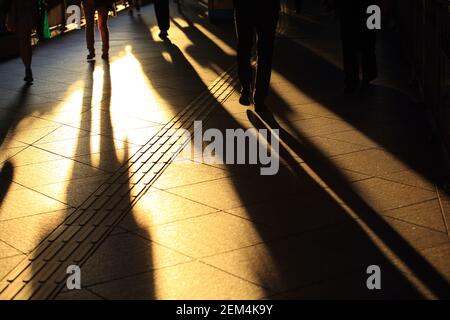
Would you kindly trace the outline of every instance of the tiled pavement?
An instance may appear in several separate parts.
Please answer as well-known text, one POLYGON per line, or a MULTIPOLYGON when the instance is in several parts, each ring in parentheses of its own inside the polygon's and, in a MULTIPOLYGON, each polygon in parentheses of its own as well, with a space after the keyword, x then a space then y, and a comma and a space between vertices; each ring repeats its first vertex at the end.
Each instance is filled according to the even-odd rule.
POLYGON ((438 188, 441 172, 429 139, 422 110, 416 106, 407 89, 391 73, 391 53, 382 45, 380 49, 382 76, 368 92, 352 97, 343 97, 335 21, 312 6, 300 17, 284 16, 277 42, 272 89, 268 103, 276 118, 262 121, 238 105, 236 91, 228 96, 233 84, 234 41, 232 25, 211 25, 201 16, 203 9, 187 0, 181 13, 174 8, 170 44, 157 40, 152 6, 146 7, 141 18, 131 18, 124 14, 111 20, 112 60, 109 67, 98 61, 92 66, 84 64, 83 32, 75 32, 37 48, 35 58, 36 84, 20 91, 21 66, 17 60, 0 65, 1 115, 1 144, 0 271, 2 297, 9 298, 24 298, 91 299, 250 299, 273 298, 440 298, 449 296, 450 250, 448 227, 448 196, 438 188), (173 149, 180 145, 174 128, 190 128, 194 119, 204 119, 208 112, 213 113, 203 127, 224 129, 272 126, 281 129, 281 170, 276 176, 260 176, 257 166, 200 163, 201 159, 187 159, 185 152, 170 160, 173 149), (82 263, 82 291, 59 291, 67 264, 82 263), (366 290, 366 267, 374 264, 382 266, 382 291, 366 290))

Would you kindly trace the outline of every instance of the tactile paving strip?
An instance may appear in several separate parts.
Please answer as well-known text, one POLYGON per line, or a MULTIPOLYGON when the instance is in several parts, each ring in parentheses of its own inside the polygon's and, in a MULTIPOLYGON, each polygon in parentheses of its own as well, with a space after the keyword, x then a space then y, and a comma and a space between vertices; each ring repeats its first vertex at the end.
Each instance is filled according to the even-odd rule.
POLYGON ((0 299, 50 299, 56 296, 63 287, 68 276, 66 270, 69 265, 75 265, 82 266, 88 258, 100 245, 113 229, 130 210, 139 199, 151 186, 158 177, 189 141, 189 137, 183 134, 187 130, 192 133, 195 120, 207 120, 213 110, 227 99, 233 91, 236 83, 236 67, 234 66, 225 72, 204 92, 179 113, 156 134, 135 154, 103 184, 56 229, 10 273, 0 283, 0 299))

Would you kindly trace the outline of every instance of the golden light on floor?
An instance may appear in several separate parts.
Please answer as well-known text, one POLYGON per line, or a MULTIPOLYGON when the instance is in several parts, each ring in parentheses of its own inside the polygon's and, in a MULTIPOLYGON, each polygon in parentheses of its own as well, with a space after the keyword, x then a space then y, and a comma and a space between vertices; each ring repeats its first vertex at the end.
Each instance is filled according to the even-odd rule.
POLYGON ((224 53, 228 55, 233 56, 236 54, 236 50, 230 46, 228 44, 213 33, 203 26, 197 23, 193 23, 194 27, 198 29, 201 33, 211 41, 215 43, 220 49, 224 51, 224 53))

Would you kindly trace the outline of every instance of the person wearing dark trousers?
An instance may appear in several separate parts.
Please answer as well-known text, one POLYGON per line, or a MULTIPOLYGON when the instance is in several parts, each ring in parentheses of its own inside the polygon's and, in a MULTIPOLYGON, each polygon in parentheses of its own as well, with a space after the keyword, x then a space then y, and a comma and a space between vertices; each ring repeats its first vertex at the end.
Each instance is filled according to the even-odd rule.
POLYGON ((295 9, 297 14, 300 14, 302 10, 302 8, 303 0, 295 0, 295 9))
POLYGON ((376 48, 376 30, 370 30, 367 26, 367 20, 369 16, 366 9, 371 5, 373 1, 363 0, 337 0, 336 7, 340 19, 343 59, 343 64, 345 76, 345 89, 347 93, 351 93, 357 90, 362 82, 363 87, 367 86, 372 81, 376 79, 378 75, 377 69, 376 48), (362 75, 362 80, 360 77, 360 72, 362 75))
POLYGON ((102 42, 102 56, 101 56, 103 60, 109 60, 109 36, 108 21, 109 11, 113 10, 112 3, 113 5, 113 0, 83 0, 83 8, 85 16, 86 22, 86 39, 88 51, 89 53, 87 57, 87 61, 93 61, 95 58, 95 35, 94 31, 95 25, 95 14, 97 11, 98 17, 98 28, 101 36, 102 42))
POLYGON ((154 3, 154 7, 157 20, 159 29, 160 29, 159 37, 162 39, 166 39, 168 35, 168 31, 170 27, 170 19, 169 0, 155 0, 154 3))
POLYGON ((256 112, 266 111, 265 100, 269 90, 272 67, 273 52, 276 29, 278 21, 280 8, 280 0, 234 0, 235 16, 238 45, 237 43, 237 49, 238 71, 239 77, 242 87, 240 100, 239 101, 242 105, 249 106, 254 102, 256 112), (252 58, 252 50, 256 34, 257 38, 257 68, 254 97, 252 90, 253 77, 252 58))
POLYGON ((137 9, 136 10, 139 16, 140 14, 141 7, 140 2, 140 0, 128 0, 129 10, 129 15, 133 15, 133 9, 137 9))
POLYGON ((31 38, 32 30, 35 24, 36 0, 12 0, 9 5, 6 21, 7 30, 16 34, 18 42, 20 54, 25 68, 25 74, 24 81, 28 84, 33 84, 33 75, 31 67, 32 61, 32 49, 31 38))

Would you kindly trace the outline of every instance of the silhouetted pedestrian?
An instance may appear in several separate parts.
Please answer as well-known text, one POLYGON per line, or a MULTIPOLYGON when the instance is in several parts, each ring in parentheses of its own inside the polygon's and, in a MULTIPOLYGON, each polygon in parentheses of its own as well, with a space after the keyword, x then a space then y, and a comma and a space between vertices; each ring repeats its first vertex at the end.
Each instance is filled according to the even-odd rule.
POLYGON ((129 6, 129 14, 132 15, 133 15, 134 11, 135 8, 139 16, 141 8, 140 0, 128 0, 127 2, 129 6))
POLYGON ((302 10, 302 8, 303 0, 295 0, 295 9, 297 14, 300 14, 302 10))
POLYGON ((166 39, 168 35, 168 31, 170 27, 170 17, 169 0, 155 0, 154 3, 154 7, 157 20, 159 29, 160 29, 159 37, 162 39, 166 39))
POLYGON ((90 61, 94 60, 95 56, 95 35, 94 31, 95 23, 95 11, 98 15, 98 28, 101 36, 102 42, 102 59, 107 60, 109 59, 109 36, 108 21, 109 11, 113 11, 113 0, 83 0, 83 8, 85 16, 86 22, 86 34, 87 48, 89 52, 86 60, 90 61))
POLYGON ((237 51, 239 77, 242 87, 241 96, 239 102, 243 105, 249 106, 252 102, 252 94, 253 70, 251 64, 253 42, 256 34, 257 36, 257 70, 254 99, 256 113, 257 112, 266 110, 265 101, 270 85, 273 52, 276 29, 278 21, 280 8, 280 0, 266 0, 262 1, 254 0, 234 0, 236 26, 238 42, 237 51))
POLYGON ((372 81, 377 78, 376 44, 376 30, 370 30, 367 26, 367 20, 369 16, 367 13, 367 8, 374 3, 369 0, 336 0, 336 8, 340 18, 343 56, 343 62, 345 77, 346 92, 354 92, 359 86, 361 81, 360 72, 362 75, 362 82, 363 86, 367 85, 372 81))
POLYGON ((17 36, 20 54, 25 68, 25 74, 24 81, 30 84, 34 81, 31 67, 32 59, 32 52, 31 35, 35 20, 36 4, 36 0, 10 0, 6 23, 6 27, 10 32, 14 32, 17 36))

